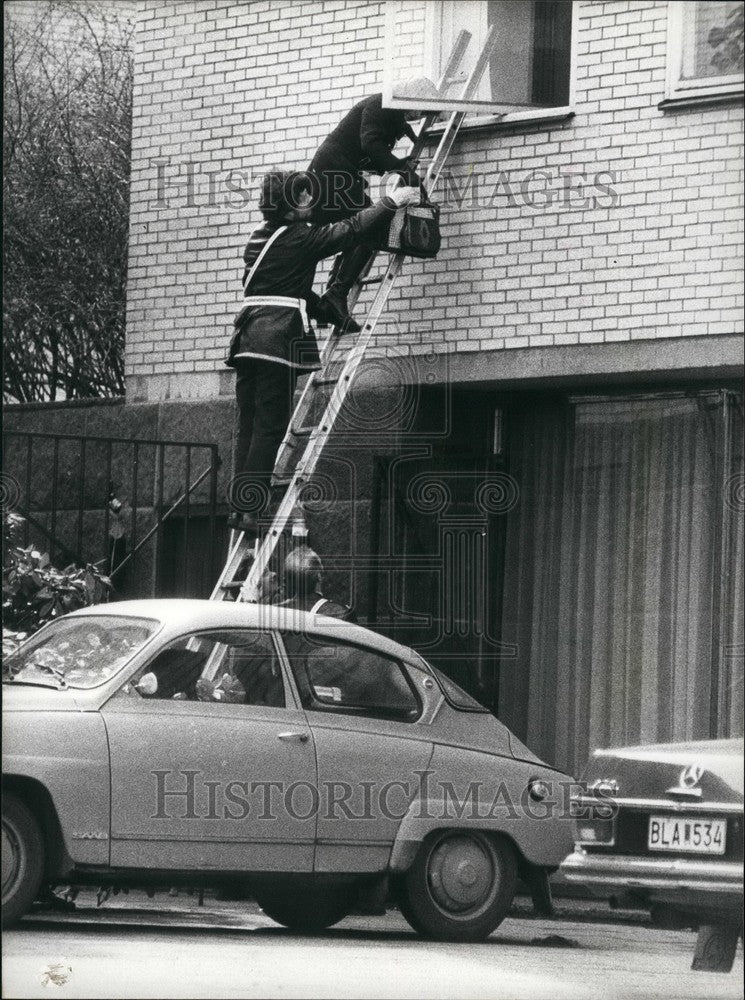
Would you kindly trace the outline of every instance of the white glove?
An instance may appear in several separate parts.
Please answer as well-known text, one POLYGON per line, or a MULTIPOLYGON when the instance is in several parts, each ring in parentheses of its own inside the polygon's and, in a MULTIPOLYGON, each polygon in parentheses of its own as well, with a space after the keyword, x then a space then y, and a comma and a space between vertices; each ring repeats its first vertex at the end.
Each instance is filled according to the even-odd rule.
POLYGON ((405 186, 401 186, 396 188, 388 195, 394 202, 398 208, 419 204, 421 200, 421 193, 419 188, 405 186))

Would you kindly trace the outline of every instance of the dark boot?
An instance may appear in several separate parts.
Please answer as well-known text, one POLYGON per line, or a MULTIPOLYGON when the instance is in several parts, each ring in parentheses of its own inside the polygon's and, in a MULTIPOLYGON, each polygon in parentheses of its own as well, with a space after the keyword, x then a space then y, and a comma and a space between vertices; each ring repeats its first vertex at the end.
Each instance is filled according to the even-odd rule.
POLYGON ((347 300, 348 293, 363 270, 372 252, 368 246, 358 246, 341 254, 337 259, 331 272, 326 290, 320 301, 321 306, 333 319, 341 333, 360 332, 361 326, 350 316, 347 300))

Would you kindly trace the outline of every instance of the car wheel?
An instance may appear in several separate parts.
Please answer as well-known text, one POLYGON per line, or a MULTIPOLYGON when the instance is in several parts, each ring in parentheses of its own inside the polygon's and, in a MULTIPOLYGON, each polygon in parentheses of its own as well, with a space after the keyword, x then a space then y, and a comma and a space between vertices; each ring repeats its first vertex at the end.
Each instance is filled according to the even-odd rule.
POLYGON ((308 933, 319 932, 339 922, 349 913, 353 900, 353 893, 347 887, 326 887, 322 889, 272 890, 265 892, 256 899, 265 914, 277 923, 296 931, 308 933))
POLYGON ((405 918, 418 933, 431 938, 450 941, 483 941, 501 922, 511 906, 517 884, 517 863, 514 849, 506 839, 475 831, 441 831, 425 840, 411 868, 399 882, 399 906, 405 918))
POLYGON ((37 821, 29 809, 14 795, 10 793, 3 796, 2 811, 2 927, 9 927, 26 913, 39 892, 44 872, 44 848, 42 835, 37 821))

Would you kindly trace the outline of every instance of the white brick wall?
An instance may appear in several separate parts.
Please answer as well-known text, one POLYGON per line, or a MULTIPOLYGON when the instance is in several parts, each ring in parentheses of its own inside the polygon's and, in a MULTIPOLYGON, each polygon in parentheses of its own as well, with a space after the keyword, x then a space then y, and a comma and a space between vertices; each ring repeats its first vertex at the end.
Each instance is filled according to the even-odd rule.
MULTIPOLYGON (((474 352, 738 332, 742 330, 742 107, 722 105, 664 112, 657 107, 664 95, 667 17, 666 2, 599 1, 576 4, 578 35, 576 117, 560 125, 471 133, 461 139, 451 160, 454 181, 462 188, 472 169, 491 204, 443 205, 444 247, 436 261, 408 263, 379 334, 387 347, 394 338, 424 351, 448 348, 474 352), (558 197, 573 174, 586 180, 569 200, 558 197), (614 200, 593 184, 593 177, 606 184, 614 176, 614 200), (532 208, 521 195, 521 185, 537 205, 532 208)), ((168 374, 222 372, 234 310, 241 291, 241 255, 247 233, 258 220, 253 179, 270 166, 306 167, 318 143, 354 101, 380 88, 383 68, 384 3, 355 0, 227 3, 222 0, 194 0, 147 5, 139 24, 135 84, 127 352, 128 388, 137 395, 158 395, 168 374), (165 198, 159 198, 158 169, 166 179, 165 198), (234 191, 224 186, 232 170, 234 191)))

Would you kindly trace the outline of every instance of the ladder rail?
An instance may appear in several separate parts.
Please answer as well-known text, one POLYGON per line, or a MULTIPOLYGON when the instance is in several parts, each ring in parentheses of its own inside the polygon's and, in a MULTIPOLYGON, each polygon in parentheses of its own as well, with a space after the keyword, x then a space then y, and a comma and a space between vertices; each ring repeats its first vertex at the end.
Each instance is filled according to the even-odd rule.
MULTIPOLYGON (((312 406, 318 371, 314 371, 309 376, 303 388, 284 437, 279 447, 275 463, 275 474, 282 469, 296 445, 298 434, 297 429, 306 423, 306 417, 312 406)), ((451 85, 472 37, 471 33, 463 28, 459 33, 437 86, 439 92, 444 93, 451 85)), ((334 354, 341 341, 338 327, 334 327, 330 331, 320 350, 320 374, 331 363, 334 354)), ((437 118, 437 112, 426 115, 411 151, 410 158, 418 160, 424 148, 428 132, 437 118)), ((356 282, 351 291, 349 298, 350 310, 354 308, 362 291, 362 283, 356 282)), ((368 273, 380 251, 371 250, 371 258, 363 274, 368 273)))
POLYGON ((222 599, 226 582, 231 582, 245 557, 251 545, 244 532, 231 531, 228 558, 209 599, 213 600, 222 599))
MULTIPOLYGON (((313 471, 338 417, 356 371, 366 351, 406 255, 397 253, 390 260, 382 282, 375 296, 360 334, 348 353, 344 366, 321 419, 313 431, 299 460, 267 534, 258 549, 238 596, 238 601, 256 601, 261 579, 270 562, 277 544, 313 471)), ((462 111, 452 113, 428 170, 425 181, 426 191, 434 188, 467 113, 462 111)), ((482 51, 464 87, 462 99, 468 99, 478 86, 489 59, 496 38, 494 25, 489 31, 482 51)), ((426 137, 426 130, 423 125, 416 145, 422 148, 426 137)))

